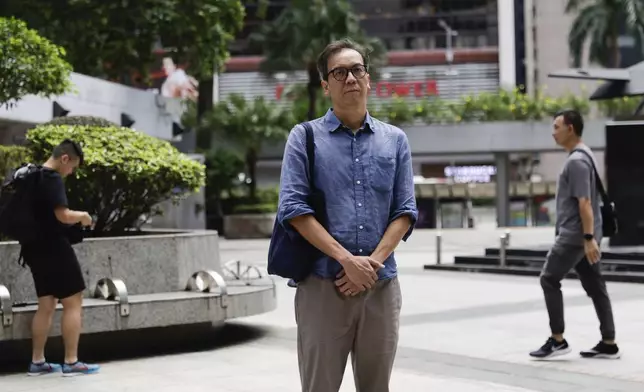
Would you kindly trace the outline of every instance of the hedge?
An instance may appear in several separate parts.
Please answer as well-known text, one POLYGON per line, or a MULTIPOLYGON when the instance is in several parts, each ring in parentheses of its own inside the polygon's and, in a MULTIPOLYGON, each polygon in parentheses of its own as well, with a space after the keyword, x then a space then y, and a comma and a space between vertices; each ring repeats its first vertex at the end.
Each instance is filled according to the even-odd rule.
POLYGON ((20 146, 8 146, 0 145, 0 181, 4 181, 5 176, 12 170, 18 167, 23 163, 30 161, 30 153, 28 149, 24 147, 20 146))
POLYGON ((177 201, 205 185, 205 166, 189 158, 167 142, 128 128, 112 126, 112 127, 44 124, 28 131, 27 135, 28 147, 35 159, 43 163, 50 155, 53 148, 63 140, 69 138, 79 143, 84 151, 85 164, 66 180, 66 185, 70 208, 87 211, 96 217, 94 232, 94 236, 122 234, 130 229, 139 229, 146 220, 139 217, 152 217, 160 212, 155 208, 159 203, 169 199, 177 201))

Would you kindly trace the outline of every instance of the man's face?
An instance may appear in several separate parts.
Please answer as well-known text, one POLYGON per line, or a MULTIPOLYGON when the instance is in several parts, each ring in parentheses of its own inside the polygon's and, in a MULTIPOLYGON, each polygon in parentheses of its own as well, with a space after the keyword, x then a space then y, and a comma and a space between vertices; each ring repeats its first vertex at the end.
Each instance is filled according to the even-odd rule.
POLYGON ((60 159, 60 164, 59 173, 62 177, 66 177, 73 173, 80 163, 80 158, 72 158, 68 155, 63 155, 60 159))
POLYGON ((370 90, 370 78, 365 68, 362 56, 356 51, 352 49, 343 49, 333 55, 328 60, 328 81, 323 80, 321 83, 326 95, 331 97, 333 104, 356 106, 360 104, 365 104, 370 90))
POLYGON ((559 116, 554 119, 553 124, 553 137, 555 141, 559 145, 563 146, 568 144, 569 140, 574 136, 574 131, 572 125, 565 124, 563 116, 559 116))

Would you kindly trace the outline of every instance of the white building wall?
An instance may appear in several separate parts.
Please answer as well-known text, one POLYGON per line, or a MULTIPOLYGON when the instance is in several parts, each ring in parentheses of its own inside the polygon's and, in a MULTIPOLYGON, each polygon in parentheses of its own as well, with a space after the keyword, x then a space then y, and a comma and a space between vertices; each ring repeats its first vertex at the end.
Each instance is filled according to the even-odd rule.
MULTIPOLYGON (((569 93, 580 94, 590 94, 599 85, 594 81, 585 81, 547 77, 549 73, 571 67, 571 59, 568 47, 568 34, 573 22, 575 15, 565 13, 566 1, 560 0, 533 0, 534 10, 534 19, 532 24, 535 29, 534 33, 535 65, 535 77, 536 87, 545 88, 545 93, 554 96, 559 96, 569 93)), ((588 67, 587 62, 583 62, 582 67, 588 67)))
MULTIPOLYGON (((132 128, 152 136, 166 140, 172 140, 172 127, 173 121, 179 123, 183 109, 179 100, 163 97, 151 91, 146 91, 72 72, 71 79, 75 92, 47 99, 36 96, 29 96, 18 102, 16 106, 10 109, 4 107, 0 108, 0 120, 5 126, 0 128, 0 133, 4 129, 8 131, 16 128, 7 125, 13 123, 20 123, 32 125, 49 121, 53 118, 53 101, 57 102, 72 115, 90 115, 104 118, 117 124, 121 123, 121 114, 125 113, 135 120, 132 128)), ((0 140, 7 139, 0 135, 0 140)))

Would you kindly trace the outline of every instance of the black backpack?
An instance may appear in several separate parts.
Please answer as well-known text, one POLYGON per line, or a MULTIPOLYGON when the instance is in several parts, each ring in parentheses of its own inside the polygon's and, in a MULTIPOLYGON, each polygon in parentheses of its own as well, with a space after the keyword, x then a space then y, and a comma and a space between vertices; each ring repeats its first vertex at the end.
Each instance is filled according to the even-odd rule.
POLYGON ((42 166, 27 163, 21 166, 13 171, 7 178, 0 188, 0 236, 5 237, 11 240, 17 241, 22 245, 37 241, 39 231, 34 209, 38 192, 38 187, 42 178, 42 166))

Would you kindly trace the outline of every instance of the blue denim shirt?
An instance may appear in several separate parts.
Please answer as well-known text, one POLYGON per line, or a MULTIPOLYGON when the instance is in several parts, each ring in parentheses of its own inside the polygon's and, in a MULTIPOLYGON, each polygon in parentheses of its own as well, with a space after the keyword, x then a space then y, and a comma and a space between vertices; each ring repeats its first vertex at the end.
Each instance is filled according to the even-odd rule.
MULTIPOLYGON (((410 148, 406 134, 400 129, 371 117, 367 114, 364 124, 356 134, 343 126, 331 108, 324 117, 311 121, 315 139, 315 185, 325 196, 328 224, 326 228, 332 237, 354 255, 369 256, 376 248, 389 224, 402 215, 408 215, 413 223, 402 240, 410 236, 418 216, 415 198, 410 148)), ((277 217, 278 222, 288 231, 298 235, 288 221, 300 215, 312 214, 313 210, 305 200, 310 191, 305 129, 297 125, 290 133, 286 144, 281 171, 281 184, 277 217)), ((315 262, 314 274, 323 278, 334 278, 340 271, 342 266, 335 260, 325 256, 315 262)), ((393 252, 384 262, 384 267, 378 273, 380 279, 392 278, 398 273, 393 252)))

